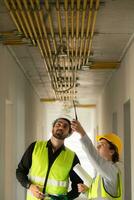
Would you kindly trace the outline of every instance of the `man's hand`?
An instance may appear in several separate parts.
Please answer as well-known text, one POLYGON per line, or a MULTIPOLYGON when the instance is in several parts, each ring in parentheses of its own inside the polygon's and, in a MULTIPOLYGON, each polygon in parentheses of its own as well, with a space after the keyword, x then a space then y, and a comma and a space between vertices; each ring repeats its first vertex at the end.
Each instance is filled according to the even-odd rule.
POLYGON ((85 185, 80 183, 81 184, 76 185, 78 186, 78 192, 82 192, 82 193, 86 192, 89 188, 85 185))
POLYGON ((43 199, 45 196, 40 190, 39 186, 32 184, 31 184, 29 188, 30 191, 32 192, 33 196, 39 199, 43 199))
POLYGON ((85 131, 78 120, 72 120, 71 125, 72 130, 77 132, 82 136, 83 136, 87 133, 85 131))

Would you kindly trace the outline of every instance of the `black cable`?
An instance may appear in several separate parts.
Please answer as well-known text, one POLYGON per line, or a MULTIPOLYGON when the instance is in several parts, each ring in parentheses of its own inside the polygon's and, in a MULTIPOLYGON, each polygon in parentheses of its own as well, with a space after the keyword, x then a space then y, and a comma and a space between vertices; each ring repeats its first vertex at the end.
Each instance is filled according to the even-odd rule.
POLYGON ((75 119, 78 120, 77 112, 76 111, 75 101, 73 99, 73 104, 75 116, 75 119))

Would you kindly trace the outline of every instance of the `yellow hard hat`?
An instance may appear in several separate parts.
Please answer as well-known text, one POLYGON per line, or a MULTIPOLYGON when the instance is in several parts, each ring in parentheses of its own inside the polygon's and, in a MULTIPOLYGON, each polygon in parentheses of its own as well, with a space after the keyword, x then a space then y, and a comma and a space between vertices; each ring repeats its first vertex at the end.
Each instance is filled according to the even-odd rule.
POLYGON ((99 140, 104 138, 105 139, 112 143, 117 147, 119 154, 121 154, 122 150, 122 142, 119 136, 113 133, 107 133, 109 134, 101 135, 96 136, 96 140, 99 141, 99 140))

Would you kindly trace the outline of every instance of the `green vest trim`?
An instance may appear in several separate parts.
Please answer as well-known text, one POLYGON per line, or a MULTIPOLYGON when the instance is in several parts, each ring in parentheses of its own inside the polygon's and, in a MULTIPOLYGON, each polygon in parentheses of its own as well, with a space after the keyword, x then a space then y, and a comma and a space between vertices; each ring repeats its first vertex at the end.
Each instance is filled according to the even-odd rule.
MULTIPOLYGON (((64 149, 66 150, 62 150, 58 157, 56 159, 51 167, 48 177, 46 188, 46 193, 51 194, 58 194, 56 195, 62 194, 66 194, 68 189, 69 175, 73 162, 75 153, 69 149, 67 148, 64 149)), ((37 184, 40 188, 42 192, 43 188, 46 176, 47 175, 48 165, 49 160, 48 159, 48 148, 46 147, 47 143, 47 141, 38 141, 40 142, 36 142, 32 156, 32 165, 29 174, 29 178, 33 184, 37 184)), ((27 194, 27 199, 30 200, 35 200, 37 199, 33 197, 29 191, 27 194)))
POLYGON ((116 200, 122 200, 122 185, 121 176, 119 172, 118 177, 118 192, 117 196, 113 196, 108 193, 105 189, 104 184, 104 182, 101 176, 98 175, 94 180, 90 188, 89 189, 89 193, 88 198, 91 199, 97 199, 101 198, 99 199, 116 200))

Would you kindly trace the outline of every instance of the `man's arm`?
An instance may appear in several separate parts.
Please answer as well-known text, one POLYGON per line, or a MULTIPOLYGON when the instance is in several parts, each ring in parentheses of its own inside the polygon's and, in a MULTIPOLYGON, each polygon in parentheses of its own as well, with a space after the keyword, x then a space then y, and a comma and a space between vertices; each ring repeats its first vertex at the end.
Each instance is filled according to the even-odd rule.
POLYGON ((77 184, 82 183, 83 183, 82 179, 77 175, 73 169, 73 168, 76 164, 80 163, 79 159, 78 159, 77 155, 75 155, 72 167, 70 173, 71 188, 71 192, 70 190, 67 195, 68 199, 69 200, 70 200, 74 199, 78 197, 80 193, 78 192, 78 188, 77 184))
POLYGON ((23 156, 19 164, 18 163, 18 168, 16 170, 16 176, 18 180, 21 184, 24 187, 28 189, 29 188, 31 183, 28 179, 28 175, 30 167, 31 167, 32 161, 32 155, 34 147, 36 142, 35 142, 31 144, 26 151, 23 156))

